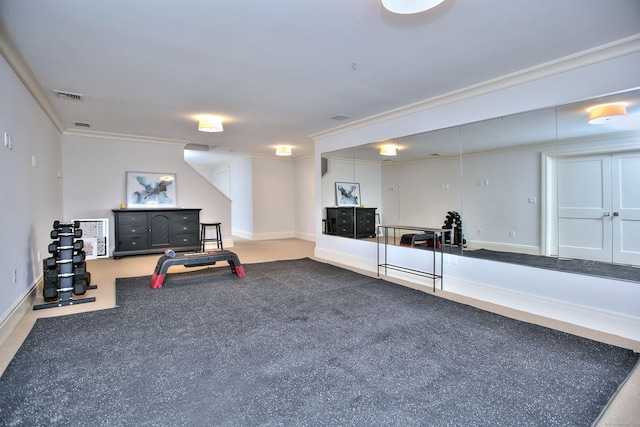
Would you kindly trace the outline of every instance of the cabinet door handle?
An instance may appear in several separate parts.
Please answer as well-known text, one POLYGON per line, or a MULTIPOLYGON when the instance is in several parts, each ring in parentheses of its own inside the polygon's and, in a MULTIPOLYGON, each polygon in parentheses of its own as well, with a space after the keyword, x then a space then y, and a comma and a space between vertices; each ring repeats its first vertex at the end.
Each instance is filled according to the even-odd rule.
POLYGON ((604 212, 603 216, 605 217, 609 217, 610 216, 610 212, 604 212))
POLYGON ((613 212, 613 216, 617 217, 618 216, 621 214, 618 212, 613 212))

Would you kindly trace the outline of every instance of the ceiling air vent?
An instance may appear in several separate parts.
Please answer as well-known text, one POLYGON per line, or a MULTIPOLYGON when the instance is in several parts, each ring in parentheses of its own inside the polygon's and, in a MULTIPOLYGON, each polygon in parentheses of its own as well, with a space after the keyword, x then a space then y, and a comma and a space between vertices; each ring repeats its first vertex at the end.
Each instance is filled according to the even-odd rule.
POLYGON ((79 122, 74 122, 74 124, 77 128, 78 127, 90 128, 90 124, 89 123, 79 122))
POLYGON ((331 119, 340 121, 345 120, 350 118, 351 117, 346 115, 340 114, 339 114, 329 118, 331 119))
POLYGON ((83 99, 83 95, 81 94, 57 90, 53 90, 56 95, 61 98, 69 100, 78 101, 82 101, 83 99))
POLYGON ((188 143, 184 146, 184 150, 203 151, 208 151, 211 149, 216 148, 215 146, 211 147, 207 145, 204 144, 188 143))

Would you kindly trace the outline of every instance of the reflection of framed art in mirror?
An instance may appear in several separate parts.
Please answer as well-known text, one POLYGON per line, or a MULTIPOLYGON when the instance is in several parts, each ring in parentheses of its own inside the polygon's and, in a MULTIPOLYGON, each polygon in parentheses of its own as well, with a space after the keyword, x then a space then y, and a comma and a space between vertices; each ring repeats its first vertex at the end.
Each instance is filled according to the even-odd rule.
POLYGON ((344 206, 361 206, 360 189, 360 183, 342 182, 336 182, 336 198, 337 206, 341 207, 344 206))

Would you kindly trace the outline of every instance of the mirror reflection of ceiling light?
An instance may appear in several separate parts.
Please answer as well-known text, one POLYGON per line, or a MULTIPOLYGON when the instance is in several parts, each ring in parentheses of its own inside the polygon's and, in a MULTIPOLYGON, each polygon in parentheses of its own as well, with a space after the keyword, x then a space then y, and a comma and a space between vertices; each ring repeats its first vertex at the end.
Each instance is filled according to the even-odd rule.
POLYGON ((428 10, 442 3, 445 0, 381 0, 383 7, 392 13, 401 14, 414 14, 428 10))
POLYGON ((214 116, 208 116, 200 118, 198 125, 198 130, 204 132, 222 132, 223 130, 222 119, 218 117, 214 116))
POLYGON ((379 155, 389 156, 396 156, 397 154, 397 147, 394 145, 384 145, 380 147, 379 155))
POLYGON ((586 110, 589 112, 588 124, 607 124, 616 122, 627 117, 626 103, 620 102, 612 103, 597 105, 586 110))

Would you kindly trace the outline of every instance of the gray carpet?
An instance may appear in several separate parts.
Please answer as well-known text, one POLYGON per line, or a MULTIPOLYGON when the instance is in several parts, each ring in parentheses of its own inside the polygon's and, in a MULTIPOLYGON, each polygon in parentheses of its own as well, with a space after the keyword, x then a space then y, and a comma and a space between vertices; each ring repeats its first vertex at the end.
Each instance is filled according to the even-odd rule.
POLYGON ((238 279, 227 266, 195 272, 169 274, 162 289, 150 289, 149 277, 117 279, 117 309, 39 320, 0 380, 0 424, 27 426, 73 425, 110 426, 282 426, 590 426, 639 359, 633 352, 514 320, 307 259, 245 265, 247 277, 238 279))

